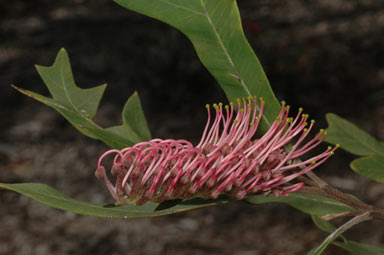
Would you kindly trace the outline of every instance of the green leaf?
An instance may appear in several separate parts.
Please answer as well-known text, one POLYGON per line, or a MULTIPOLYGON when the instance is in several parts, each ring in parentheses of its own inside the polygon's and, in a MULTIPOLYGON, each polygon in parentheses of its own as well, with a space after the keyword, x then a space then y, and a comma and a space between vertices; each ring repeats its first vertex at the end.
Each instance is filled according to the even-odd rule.
POLYGON ((151 135, 142 109, 140 100, 136 91, 127 101, 123 109, 122 115, 123 125, 111 127, 104 130, 115 134, 121 137, 129 138, 136 143, 145 140, 151 140, 151 135))
POLYGON ((325 240, 323 243, 316 247, 310 250, 307 254, 308 255, 321 255, 324 251, 329 245, 332 241, 330 240, 325 240))
POLYGON ((335 114, 330 113, 326 115, 329 126, 327 130, 328 134, 325 140, 326 141, 333 144, 339 144, 342 148, 351 153, 360 156, 364 156, 372 154, 376 154, 380 155, 384 157, 384 143, 378 141, 373 137, 350 122, 340 117, 335 114))
POLYGON ((304 212, 312 215, 321 216, 333 213, 339 213, 349 211, 354 211, 354 209, 338 201, 318 195, 310 194, 296 193, 292 193, 285 196, 275 197, 272 195, 267 196, 261 195, 257 195, 246 198, 246 202, 253 204, 274 203, 285 203, 295 208, 304 212))
POLYGON ((32 198, 42 203, 52 207, 71 212, 84 215, 119 218, 137 218, 157 216, 176 213, 211 206, 225 203, 225 201, 217 199, 218 200, 210 200, 194 199, 186 200, 172 207, 169 207, 163 210, 156 209, 159 204, 148 202, 141 206, 129 204, 118 206, 112 204, 98 203, 92 203, 73 199, 61 193, 48 185, 34 183, 12 184, 0 183, 0 189, 4 189, 14 191, 32 198))
MULTIPOLYGON (((338 237, 342 237, 342 234, 349 229, 359 223, 372 219, 368 211, 364 213, 356 216, 348 221, 338 228, 334 230, 331 234, 327 236, 321 244, 314 249, 313 249, 307 254, 320 255, 326 249, 328 245, 336 241, 338 237)), ((344 243, 348 241, 344 238, 343 237, 344 243)))
POLYGON ((120 149, 144 140, 150 140, 151 136, 141 106, 140 100, 136 92, 129 98, 125 105, 122 116, 123 121, 122 125, 104 129, 92 121, 95 115, 106 85, 103 85, 87 89, 82 89, 76 86, 72 73, 68 55, 63 48, 59 52, 53 65, 48 67, 40 66, 35 67, 52 95, 52 99, 27 90, 15 87, 18 91, 39 101, 53 108, 63 115, 71 124, 84 134, 92 138, 100 140, 112 147, 120 149))
POLYGON ((335 231, 336 229, 336 228, 333 224, 328 221, 322 219, 318 216, 314 215, 311 215, 311 217, 313 221, 317 227, 325 232, 331 233, 335 231))
MULTIPOLYGON (((320 229, 325 232, 330 233, 334 232, 336 229, 336 227, 330 222, 322 219, 318 216, 314 215, 311 215, 311 217, 316 226, 320 229)), ((345 237, 342 235, 339 236, 345 241, 347 241, 345 237)))
POLYGON ((383 157, 376 155, 372 155, 374 156, 369 156, 356 159, 355 160, 351 162, 351 168, 357 173, 361 175, 369 178, 377 182, 379 182, 384 183, 384 157, 383 157))
POLYGON ((380 255, 384 254, 384 248, 382 247, 375 246, 361 243, 352 241, 348 241, 347 243, 339 242, 334 242, 332 243, 350 252, 350 254, 355 255, 380 255))
POLYGON ((176 0, 116 0, 114 1, 126 8, 159 20, 164 22, 174 27, 182 32, 191 40, 202 63, 215 78, 219 83, 225 92, 229 100, 233 101, 237 98, 252 96, 263 97, 266 101, 266 105, 261 130, 264 131, 269 127, 280 110, 280 106, 272 91, 267 78, 258 59, 249 44, 243 32, 241 21, 236 1, 232 0, 190 0, 186 1, 176 0))

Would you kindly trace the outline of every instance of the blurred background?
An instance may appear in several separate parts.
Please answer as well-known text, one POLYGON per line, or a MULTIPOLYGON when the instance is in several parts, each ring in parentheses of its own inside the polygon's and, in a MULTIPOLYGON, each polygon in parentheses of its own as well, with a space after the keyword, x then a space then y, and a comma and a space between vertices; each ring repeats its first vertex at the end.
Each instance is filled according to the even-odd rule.
MULTIPOLYGON (((48 91, 35 70, 34 65, 51 65, 60 48, 65 47, 69 54, 76 82, 82 88, 92 87, 106 82, 108 85, 95 121, 103 126, 117 125, 121 120, 120 114, 125 101, 134 91, 138 90, 153 137, 166 138, 184 138, 197 143, 206 119, 205 103, 226 102, 225 96, 213 78, 200 63, 191 44, 180 32, 160 22, 131 12, 108 0, 44 0, 26 1, 0 1, 0 182, 36 182, 45 183, 74 198, 94 202, 113 202, 103 183, 94 177, 97 157, 109 147, 100 142, 83 136, 54 110, 15 91, 10 83, 48 96, 48 91)), ((326 112, 334 112, 353 122, 379 139, 384 140, 384 0, 324 0, 320 1, 238 0, 245 33, 261 62, 279 100, 284 99, 296 109, 301 106, 316 120, 318 129, 326 127, 325 116, 326 112)), ((287 206, 278 204, 253 206, 240 202, 185 213, 154 218, 131 220, 107 219, 77 215, 48 207, 16 193, 0 191, 0 254, 238 254, 304 254, 323 240, 327 235, 314 227, 309 216, 287 206)), ((354 157, 341 150, 316 172, 332 184, 341 189, 378 206, 384 207, 384 187, 358 176, 349 170, 349 163, 354 157)), ((362 223, 345 235, 352 240, 374 244, 384 244, 383 222, 362 223)), ((332 246, 325 254, 348 254, 332 246)))

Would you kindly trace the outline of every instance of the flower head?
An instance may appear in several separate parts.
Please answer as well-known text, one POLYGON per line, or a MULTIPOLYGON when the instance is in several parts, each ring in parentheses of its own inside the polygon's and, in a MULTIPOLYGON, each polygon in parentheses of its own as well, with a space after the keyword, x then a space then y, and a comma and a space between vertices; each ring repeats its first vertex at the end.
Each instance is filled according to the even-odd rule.
POLYGON ((306 139, 314 124, 312 119, 308 124, 308 115, 302 113, 301 107, 294 118, 289 117, 290 107, 283 102, 281 110, 278 116, 265 134, 258 138, 254 138, 257 129, 263 116, 264 100, 255 98, 237 99, 237 114, 232 103, 230 105, 214 104, 215 118, 211 114, 211 107, 207 104, 208 120, 199 144, 195 146, 187 140, 155 139, 119 150, 113 149, 106 152, 99 158, 98 165, 95 175, 99 178, 103 178, 110 192, 115 199, 117 204, 130 203, 143 204, 147 201, 160 202, 170 199, 184 199, 197 196, 208 199, 217 198, 221 193, 241 200, 248 194, 262 193, 267 194, 272 193, 276 196, 287 194, 298 190, 305 184, 301 182, 292 182, 298 177, 310 171, 321 164, 331 156, 338 147, 329 147, 324 152, 302 161, 300 157, 320 144, 326 136, 326 131, 321 130, 311 139, 306 139), (113 185, 107 176, 105 168, 101 164, 103 158, 110 154, 115 154, 111 174, 117 177, 113 185))

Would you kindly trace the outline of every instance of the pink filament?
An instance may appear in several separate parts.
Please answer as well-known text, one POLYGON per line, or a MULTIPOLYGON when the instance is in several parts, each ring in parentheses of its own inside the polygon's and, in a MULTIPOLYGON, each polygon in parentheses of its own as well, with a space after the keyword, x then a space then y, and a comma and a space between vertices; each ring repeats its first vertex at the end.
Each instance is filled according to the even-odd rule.
POLYGON ((254 137, 264 112, 264 100, 253 98, 236 100, 238 109, 235 116, 233 103, 223 108, 222 104, 214 105, 215 113, 215 119, 211 115, 210 108, 207 104, 208 119, 199 144, 194 147, 189 141, 183 140, 163 139, 155 139, 119 150, 113 149, 102 154, 98 161, 96 176, 104 179, 111 194, 117 200, 116 204, 129 203, 143 204, 147 201, 161 202, 167 199, 186 198, 197 196, 205 198, 216 198, 220 193, 240 199, 250 193, 260 192, 266 194, 284 195, 296 191, 302 187, 303 183, 291 183, 298 177, 314 169, 330 157, 337 148, 337 146, 311 158, 301 161, 298 157, 310 151, 321 143, 325 138, 326 132, 321 131, 311 140, 304 142, 313 126, 314 120, 306 129, 308 115, 302 114, 300 110, 294 119, 288 117, 290 107, 283 104, 279 114, 266 133, 258 139, 254 137), (113 173, 116 177, 115 187, 110 181, 101 162, 108 154, 114 154, 113 173), (284 147, 288 144, 293 144, 289 149, 284 147))

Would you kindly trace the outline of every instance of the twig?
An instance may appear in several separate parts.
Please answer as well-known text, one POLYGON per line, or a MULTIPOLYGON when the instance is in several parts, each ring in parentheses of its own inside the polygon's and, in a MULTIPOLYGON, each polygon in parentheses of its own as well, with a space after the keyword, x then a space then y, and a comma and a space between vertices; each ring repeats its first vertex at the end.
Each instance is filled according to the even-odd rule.
POLYGON ((322 219, 328 221, 339 218, 341 218, 349 216, 355 216, 360 214, 360 212, 358 211, 346 211, 348 212, 337 213, 333 213, 322 216, 319 217, 322 219))
POLYGON ((308 171, 307 176, 311 179, 316 183, 318 187, 322 188, 326 188, 324 187, 328 186, 328 183, 327 183, 319 177, 314 173, 313 172, 309 172, 308 171))
MULTIPOLYGON (((327 184, 327 185, 322 188, 318 187, 303 187, 296 192, 302 193, 313 194, 321 195, 341 202, 353 208, 360 213, 369 212, 373 219, 384 220, 384 209, 378 208, 374 206, 364 203, 364 202, 354 198, 327 184)), ((345 215, 348 216, 350 215, 345 215)))
POLYGON ((368 211, 364 213, 355 217, 348 221, 337 229, 332 233, 323 241, 321 245, 311 252, 311 254, 321 254, 328 245, 329 244, 335 240, 346 231, 355 225, 356 225, 364 221, 366 221, 372 219, 372 218, 369 211, 368 213, 368 211))

